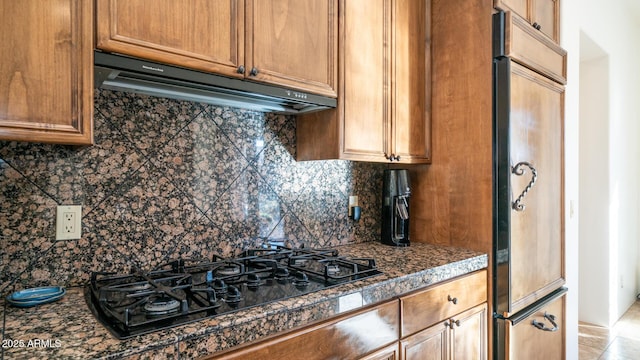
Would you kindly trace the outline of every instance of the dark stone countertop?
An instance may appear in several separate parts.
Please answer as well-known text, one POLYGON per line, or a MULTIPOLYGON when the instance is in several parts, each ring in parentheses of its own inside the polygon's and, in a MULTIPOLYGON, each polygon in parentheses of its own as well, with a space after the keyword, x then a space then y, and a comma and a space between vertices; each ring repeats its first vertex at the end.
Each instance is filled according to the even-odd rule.
POLYGON ((64 298, 58 302, 22 309, 9 306, 0 300, 0 319, 4 318, 2 353, 5 360, 28 359, 190 359, 219 351, 276 333, 305 325, 371 304, 390 299, 414 290, 487 267, 488 261, 487 255, 463 249, 414 243, 409 248, 396 248, 374 242, 337 247, 341 256, 375 258, 382 275, 249 309, 227 314, 166 330, 125 340, 117 340, 92 315, 85 302, 82 288, 69 288, 64 298))

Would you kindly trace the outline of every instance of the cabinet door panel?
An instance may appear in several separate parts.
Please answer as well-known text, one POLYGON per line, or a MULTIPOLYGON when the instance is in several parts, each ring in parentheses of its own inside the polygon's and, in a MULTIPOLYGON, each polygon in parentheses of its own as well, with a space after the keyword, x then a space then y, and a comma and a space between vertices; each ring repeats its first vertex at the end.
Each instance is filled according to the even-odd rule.
MULTIPOLYGON (((564 87, 537 74, 513 62, 511 68, 510 158, 512 168, 521 162, 529 162, 537 171, 537 180, 523 198, 521 203, 525 206, 522 211, 510 210, 511 249, 510 271, 511 275, 511 300, 510 313, 516 312, 564 284, 563 183, 563 125, 564 87)), ((525 166, 525 173, 520 176, 511 174, 511 197, 515 200, 529 186, 533 173, 525 166)))
POLYGON ((343 152, 348 160, 350 156, 364 160, 368 157, 375 159, 384 159, 384 154, 388 151, 386 147, 388 135, 386 131, 390 117, 389 98, 390 85, 389 80, 390 65, 388 63, 389 53, 388 40, 390 35, 386 11, 389 9, 388 0, 349 0, 342 2, 343 15, 347 20, 343 25, 345 50, 343 72, 344 86, 343 90, 344 98, 343 152))
POLYGON ((400 157, 400 162, 428 162, 430 158, 430 108, 431 86, 430 41, 430 1, 424 0, 399 0, 395 2, 393 52, 393 64, 395 82, 392 104, 393 110, 392 133, 391 135, 393 154, 400 157))
POLYGON ((505 359, 510 360, 515 360, 525 358, 530 358, 556 360, 564 359, 565 349, 565 297, 564 295, 544 306, 529 317, 521 321, 514 325, 509 322, 506 323, 505 336, 507 346, 505 359), (546 316, 553 315, 557 327, 557 331, 546 331, 533 326, 533 320, 549 329, 554 327, 546 316))
POLYGON ((512 11, 525 19, 529 19, 529 12, 528 5, 530 0, 494 0, 494 6, 505 11, 512 11))
POLYGON ((359 359, 360 360, 395 360, 399 359, 399 346, 397 342, 391 345, 359 359))
MULTIPOLYGON (((291 360, 357 359, 362 357, 366 354, 373 355, 379 348, 394 345, 397 349, 400 314, 397 300, 381 304, 372 308, 335 318, 322 323, 284 334, 233 350, 205 358, 211 360, 261 360, 268 359, 291 360)), ((381 359, 374 357, 370 359, 381 359)))
POLYGON ((557 43, 559 42, 559 0, 533 0, 532 9, 532 17, 531 21, 539 25, 539 30, 557 43))
POLYGON ((448 344, 450 340, 449 337, 451 333, 449 329, 448 322, 442 322, 411 336, 401 340, 401 359, 406 360, 444 360, 449 359, 448 352, 449 348, 448 344))
POLYGON ((454 321, 452 341, 452 360, 459 360, 474 359, 477 360, 486 360, 488 355, 487 344, 487 310, 486 303, 454 317, 453 320, 454 321))
POLYGON ((220 0, 216 1, 204 0, 177 1, 173 0, 97 0, 97 48, 107 51, 120 53, 165 63, 238 77, 244 76, 237 73, 237 67, 244 64, 244 1, 236 0, 220 0))
POLYGON ((337 97, 337 51, 338 19, 337 0, 267 0, 247 1, 247 32, 246 37, 247 71, 255 67, 258 71, 257 75, 249 75, 249 78, 273 83, 334 97, 337 97))
POLYGON ((93 88, 92 1, 76 0, 54 0, 45 2, 38 0, 0 1, 0 32, 4 35, 0 45, 0 139, 68 144, 92 144, 92 134, 93 88))

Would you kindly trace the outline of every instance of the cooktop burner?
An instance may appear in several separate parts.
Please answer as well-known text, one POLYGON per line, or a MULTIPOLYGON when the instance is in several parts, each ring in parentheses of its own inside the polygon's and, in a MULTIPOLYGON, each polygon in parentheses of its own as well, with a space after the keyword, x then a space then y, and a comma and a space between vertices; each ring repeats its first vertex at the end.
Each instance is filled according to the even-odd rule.
POLYGON ((216 256, 211 259, 176 259, 148 272, 139 271, 129 274, 92 272, 90 284, 85 288, 85 297, 92 312, 117 338, 121 339, 172 327, 227 313, 313 292, 380 274, 373 259, 349 259, 338 256, 337 250, 309 249, 295 249, 279 246, 262 249, 249 249, 231 260, 216 256))

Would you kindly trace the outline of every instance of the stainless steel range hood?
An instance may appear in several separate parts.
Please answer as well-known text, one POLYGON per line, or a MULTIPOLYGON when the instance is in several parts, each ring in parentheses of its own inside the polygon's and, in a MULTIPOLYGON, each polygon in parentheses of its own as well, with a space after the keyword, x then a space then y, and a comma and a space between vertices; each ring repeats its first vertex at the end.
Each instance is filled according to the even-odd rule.
POLYGON ((120 55, 95 51, 95 86, 99 88, 140 93, 154 96, 208 103, 216 105, 236 107, 274 113, 297 114, 318 111, 336 107, 336 99, 274 86, 268 85, 201 72, 120 55))

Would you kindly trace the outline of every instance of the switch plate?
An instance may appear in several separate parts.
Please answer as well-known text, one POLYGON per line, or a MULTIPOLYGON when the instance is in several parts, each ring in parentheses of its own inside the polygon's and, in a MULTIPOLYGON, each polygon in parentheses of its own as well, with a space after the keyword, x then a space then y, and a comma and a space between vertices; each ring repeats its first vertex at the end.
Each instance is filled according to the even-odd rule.
POLYGON ((81 239, 81 229, 82 205, 63 205, 57 207, 56 226, 56 240, 62 240, 81 239))

